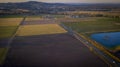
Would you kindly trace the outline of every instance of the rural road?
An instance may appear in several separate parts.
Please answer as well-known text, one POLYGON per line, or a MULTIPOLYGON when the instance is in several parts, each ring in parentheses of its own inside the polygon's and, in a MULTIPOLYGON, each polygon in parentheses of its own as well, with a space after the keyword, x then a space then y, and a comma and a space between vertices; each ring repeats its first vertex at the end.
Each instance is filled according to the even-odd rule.
POLYGON ((75 32, 70 28, 66 27, 64 24, 60 24, 61 26, 69 32, 69 34, 73 36, 77 39, 87 47, 90 48, 91 46, 92 51, 97 53, 97 55, 103 59, 107 64, 113 67, 119 67, 120 65, 120 63, 115 60, 114 59, 110 57, 106 54, 101 51, 96 47, 94 46, 83 38, 75 32))

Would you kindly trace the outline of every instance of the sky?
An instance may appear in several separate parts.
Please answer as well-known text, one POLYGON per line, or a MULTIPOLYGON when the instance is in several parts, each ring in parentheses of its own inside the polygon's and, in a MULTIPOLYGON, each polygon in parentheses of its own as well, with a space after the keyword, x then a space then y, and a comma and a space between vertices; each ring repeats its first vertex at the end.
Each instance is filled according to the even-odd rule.
POLYGON ((20 2, 33 1, 45 2, 52 3, 120 3, 120 0, 0 0, 0 4, 1 3, 5 2, 3 3, 10 2, 20 2))

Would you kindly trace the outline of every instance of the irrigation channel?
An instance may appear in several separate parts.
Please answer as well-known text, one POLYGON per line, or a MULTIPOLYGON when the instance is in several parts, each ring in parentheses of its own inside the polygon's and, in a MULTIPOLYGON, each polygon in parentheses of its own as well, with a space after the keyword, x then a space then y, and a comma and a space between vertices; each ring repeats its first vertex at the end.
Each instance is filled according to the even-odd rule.
POLYGON ((70 28, 61 23, 58 24, 68 31, 69 34, 73 36, 80 41, 85 45, 94 53, 98 56, 104 61, 111 67, 120 67, 120 62, 119 62, 115 60, 113 60, 115 59, 111 57, 106 54, 98 49, 98 48, 86 40, 76 32, 74 31, 70 28))

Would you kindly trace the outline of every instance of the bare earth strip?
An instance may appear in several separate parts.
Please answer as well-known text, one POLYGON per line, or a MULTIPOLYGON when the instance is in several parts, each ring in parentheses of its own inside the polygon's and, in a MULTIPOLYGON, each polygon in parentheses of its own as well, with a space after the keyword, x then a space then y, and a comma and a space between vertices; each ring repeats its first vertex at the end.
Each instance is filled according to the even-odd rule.
POLYGON ((4 67, 36 67, 107 67, 107 65, 100 59, 92 53, 91 54, 90 50, 86 47, 80 42, 76 39, 70 35, 66 34, 53 34, 55 35, 50 34, 49 35, 29 36, 20 37, 16 37, 11 46, 11 48, 7 57, 4 67))

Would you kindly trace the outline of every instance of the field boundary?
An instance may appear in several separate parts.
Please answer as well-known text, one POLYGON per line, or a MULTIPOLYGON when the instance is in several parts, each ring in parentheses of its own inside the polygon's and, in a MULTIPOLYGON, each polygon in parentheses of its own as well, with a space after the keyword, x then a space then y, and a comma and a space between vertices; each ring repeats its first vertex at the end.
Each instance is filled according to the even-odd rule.
POLYGON ((9 40, 7 44, 5 55, 5 57, 1 65, 4 65, 5 60, 8 54, 9 50, 11 47, 10 46, 12 42, 13 41, 15 36, 16 36, 17 32, 18 28, 19 30, 20 25, 22 25, 26 17, 23 18, 23 19, 17 27, 14 33, 10 39, 9 40))
POLYGON ((69 28, 63 24, 61 23, 58 24, 68 31, 69 34, 73 36, 80 41, 86 46, 91 50, 89 51, 91 51, 99 57, 106 63, 109 65, 107 66, 114 67, 118 67, 120 64, 119 65, 120 60, 109 52, 104 48, 95 42, 95 43, 92 41, 90 41, 92 40, 87 38, 81 34, 78 33, 74 31, 70 28, 69 28))

